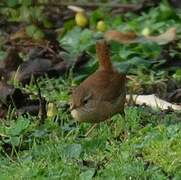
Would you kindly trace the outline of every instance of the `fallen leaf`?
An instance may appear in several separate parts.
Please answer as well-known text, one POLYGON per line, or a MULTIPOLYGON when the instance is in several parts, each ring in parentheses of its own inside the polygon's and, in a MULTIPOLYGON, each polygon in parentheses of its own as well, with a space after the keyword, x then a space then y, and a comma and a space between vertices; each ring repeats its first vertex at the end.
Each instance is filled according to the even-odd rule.
POLYGON ((7 51, 7 56, 1 61, 0 62, 0 68, 4 68, 10 70, 16 70, 21 63, 22 63, 22 59, 20 57, 16 48, 9 48, 7 51))
POLYGON ((180 89, 176 89, 174 92, 170 93, 169 93, 168 97, 167 97, 169 101, 179 103, 181 103, 181 87, 180 89))
POLYGON ((147 35, 149 36, 144 36, 146 40, 149 40, 157 43, 161 45, 170 43, 171 42, 175 40, 176 38, 176 28, 169 28, 167 31, 157 36, 153 36, 147 35))
POLYGON ((25 27, 24 27, 20 29, 14 33, 10 35, 9 39, 10 41, 20 39, 28 38, 27 33, 26 35, 25 27))
POLYGON ((39 101, 37 105, 36 103, 32 105, 27 105, 16 110, 16 114, 19 116, 27 113, 33 116, 37 116, 39 112, 39 101))
POLYGON ((146 104, 148 106, 154 108, 152 109, 157 109, 157 108, 162 110, 166 110, 170 108, 174 110, 181 110, 181 106, 170 103, 161 99, 157 97, 153 94, 151 95, 127 95, 126 98, 128 103, 131 99, 132 102, 132 99, 134 103, 140 105, 146 104))
POLYGON ((48 76, 53 77, 59 76, 64 74, 70 69, 71 65, 71 63, 65 61, 61 61, 63 62, 60 62, 54 65, 52 69, 50 69, 49 73, 48 71, 48 76))
POLYGON ((17 107, 21 106, 23 104, 25 96, 21 91, 20 89, 16 88, 15 88, 11 85, 8 84, 4 81, 0 81, 0 100, 1 104, 3 104, 7 106, 11 104, 17 107))
POLYGON ((27 61, 23 62, 18 68, 15 74, 13 79, 16 81, 23 83, 21 84, 26 84, 30 81, 32 76, 36 77, 34 78, 46 75, 49 77, 58 77, 66 73, 74 63, 74 70, 76 71, 83 67, 88 61, 90 57, 86 52, 81 53, 74 62, 65 61, 63 58, 57 56, 52 57, 51 59, 46 57, 47 54, 42 51, 41 53, 40 49, 38 52, 38 49, 34 49, 29 53, 29 57, 27 61))
POLYGON ((5 116, 8 109, 8 106, 13 105, 11 106, 16 108, 16 114, 19 115, 23 114, 28 113, 32 115, 38 115, 39 109, 39 104, 40 104, 38 99, 31 100, 29 94, 26 94, 19 89, 14 87, 13 86, 8 84, 4 81, 0 81, 0 117, 4 117, 5 116))
POLYGON ((24 84, 29 83, 30 80, 32 76, 36 77, 46 74, 46 72, 48 72, 52 66, 52 62, 50 60, 46 59, 35 59, 25 62, 23 62, 19 67, 15 75, 14 80, 21 82, 24 84))
POLYGON ((135 41, 137 37, 137 35, 133 32, 127 32, 125 33, 113 30, 111 31, 109 31, 104 34, 105 39, 108 41, 115 41, 121 43, 130 43, 135 42, 135 41))
POLYGON ((181 1, 179 0, 170 0, 170 3, 173 7, 177 8, 181 8, 181 1))
POLYGON ((75 12, 83 12, 86 11, 82 8, 77 6, 71 5, 69 5, 68 8, 69 9, 75 12))
POLYGON ((161 45, 170 43, 176 39, 176 28, 170 28, 165 32, 157 36, 149 36, 151 35, 144 36, 144 39, 142 37, 138 37, 134 32, 129 32, 125 33, 113 30, 114 31, 109 31, 104 34, 104 38, 108 41, 115 41, 121 43, 130 43, 139 42, 140 40, 147 40, 155 42, 161 45))
POLYGON ((22 62, 22 59, 20 57, 16 48, 9 48, 7 51, 7 56, 1 61, 0 62, 0 76, 1 76, 8 80, 8 78, 9 80, 13 71, 17 71, 16 70, 22 62))

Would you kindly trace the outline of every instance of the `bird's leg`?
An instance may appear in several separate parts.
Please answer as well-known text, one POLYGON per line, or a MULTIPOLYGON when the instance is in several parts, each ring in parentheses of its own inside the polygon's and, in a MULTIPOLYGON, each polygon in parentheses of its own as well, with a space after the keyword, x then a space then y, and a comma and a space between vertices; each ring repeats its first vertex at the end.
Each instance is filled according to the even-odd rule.
POLYGON ((93 124, 91 128, 90 127, 84 136, 85 137, 87 137, 97 125, 97 123, 93 124))
MULTIPOLYGON (((114 135, 114 139, 119 140, 117 141, 122 141, 122 139, 125 135, 125 131, 124 130, 120 130, 119 125, 117 129, 116 127, 116 124, 113 125, 115 125, 114 130, 115 128, 114 135)), ((125 113, 123 110, 120 114, 122 119, 125 121, 125 113)))
POLYGON ((125 118, 125 114, 124 110, 119 114, 121 115, 124 120, 125 118))

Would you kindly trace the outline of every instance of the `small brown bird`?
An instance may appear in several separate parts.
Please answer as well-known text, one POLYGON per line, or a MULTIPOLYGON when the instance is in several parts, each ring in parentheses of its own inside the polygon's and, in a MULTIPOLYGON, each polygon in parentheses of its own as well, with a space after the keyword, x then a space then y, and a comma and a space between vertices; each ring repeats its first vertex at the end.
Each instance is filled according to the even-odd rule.
POLYGON ((126 90, 125 86, 126 80, 126 76, 120 73, 114 69, 110 60, 109 48, 105 40, 97 41, 96 48, 96 52, 99 62, 99 69, 80 84, 77 88, 73 90, 70 106, 71 114, 77 121, 82 122, 98 123, 110 118, 115 114, 124 112, 124 107, 126 95, 126 90))

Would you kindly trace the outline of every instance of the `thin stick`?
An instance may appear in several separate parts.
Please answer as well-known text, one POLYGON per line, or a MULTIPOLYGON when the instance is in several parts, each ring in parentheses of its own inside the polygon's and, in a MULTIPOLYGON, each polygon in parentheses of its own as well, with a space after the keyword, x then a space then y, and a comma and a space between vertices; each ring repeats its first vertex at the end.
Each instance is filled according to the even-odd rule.
MULTIPOLYGON (((139 7, 143 5, 132 4, 134 3, 130 4, 126 4, 110 3, 87 3, 71 2, 62 2, 60 3, 49 3, 50 6, 61 7, 73 5, 74 6, 78 6, 86 8, 92 8, 94 9, 100 7, 118 8, 128 9, 132 9, 135 10, 141 8, 139 7)), ((37 5, 43 6, 47 6, 47 4, 45 3, 38 3, 37 5)), ((145 1, 144 1, 139 4, 144 4, 145 1)))
POLYGON ((35 77, 34 80, 34 81, 38 91, 39 104, 40 102, 39 107, 39 111, 40 121, 40 125, 43 124, 44 124, 45 120, 46 116, 47 118, 46 108, 46 104, 45 97, 44 99, 41 95, 41 91, 38 83, 35 77))
MULTIPOLYGON (((132 3, 128 4, 112 3, 93 3, 87 2, 89 3, 72 2, 64 2, 66 1, 62 2, 58 3, 59 2, 53 3, 55 2, 43 3, 37 3, 34 5, 39 6, 47 6, 47 4, 50 8, 50 6, 58 8, 61 7, 65 8, 64 7, 72 5, 73 6, 77 6, 85 8, 94 9, 101 7, 106 7, 114 9, 116 8, 117 9, 123 9, 125 11, 137 11, 141 9, 145 6, 150 6, 156 4, 153 2, 148 1, 150 0, 144 0, 142 1, 138 4, 134 4, 132 3)), ((4 5, 2 4, 0 4, 0 7, 4 7, 4 5)))
POLYGON ((87 132, 84 136, 85 137, 87 137, 98 124, 96 122, 87 132))

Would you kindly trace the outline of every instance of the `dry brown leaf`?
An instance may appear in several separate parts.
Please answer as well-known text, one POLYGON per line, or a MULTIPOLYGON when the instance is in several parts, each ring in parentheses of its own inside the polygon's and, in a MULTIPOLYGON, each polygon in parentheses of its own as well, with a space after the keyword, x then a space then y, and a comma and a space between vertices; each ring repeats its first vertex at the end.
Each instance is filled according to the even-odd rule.
POLYGON ((111 31, 106 32, 104 36, 107 41, 114 41, 122 43, 128 43, 135 42, 135 41, 137 37, 137 35, 133 32, 127 32, 125 33, 113 30, 111 31))
POLYGON ((18 53, 18 50, 15 48, 11 48, 7 49, 7 56, 1 61, 0 62, 0 69, 6 69, 4 70, 9 71, 16 70, 18 67, 23 61, 20 57, 18 53))
POLYGON ((14 40, 27 38, 28 37, 25 31, 25 28, 24 27, 22 28, 16 32, 10 35, 9 40, 14 40))
POLYGON ((20 89, 16 88, 11 85, 8 84, 4 81, 0 81, 0 103, 5 105, 7 106, 11 104, 17 107, 18 107, 22 104, 23 104, 25 96, 21 91, 20 89))
POLYGON ((174 28, 170 28, 165 32, 164 33, 157 36, 145 36, 144 35, 145 39, 155 42, 159 44, 166 44, 175 40, 176 38, 176 28, 172 27, 174 28))
POLYGON ((142 37, 138 37, 134 32, 129 32, 125 33, 114 30, 106 32, 104 35, 105 39, 108 41, 115 41, 121 43, 126 43, 139 42, 140 40, 147 40, 155 42, 161 45, 163 44, 167 44, 175 40, 176 38, 176 28, 172 27, 174 28, 170 28, 165 32, 157 36, 153 36, 147 35, 149 36, 144 36, 144 39, 142 37))

